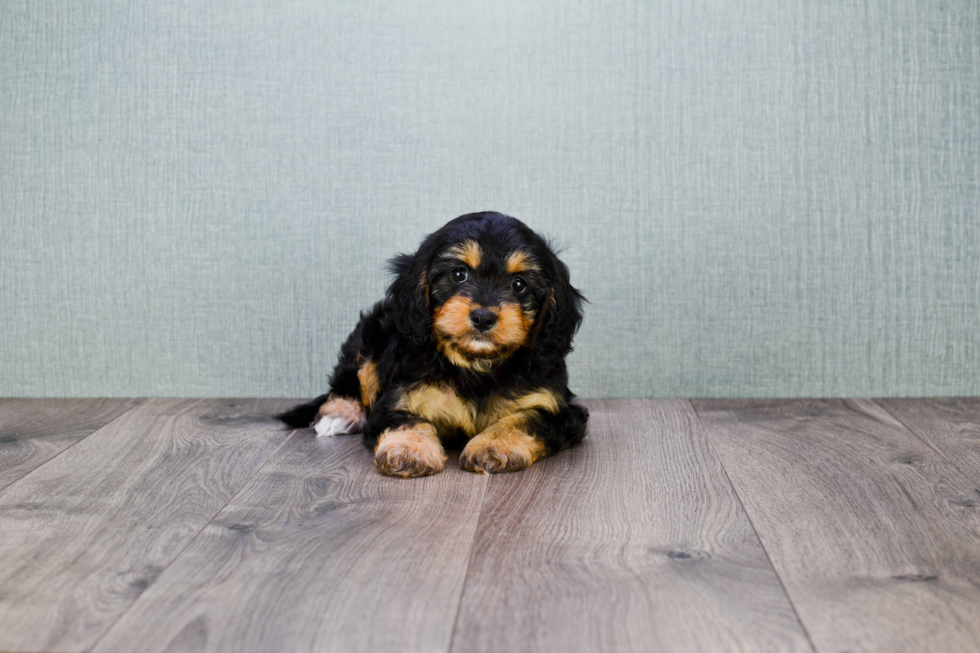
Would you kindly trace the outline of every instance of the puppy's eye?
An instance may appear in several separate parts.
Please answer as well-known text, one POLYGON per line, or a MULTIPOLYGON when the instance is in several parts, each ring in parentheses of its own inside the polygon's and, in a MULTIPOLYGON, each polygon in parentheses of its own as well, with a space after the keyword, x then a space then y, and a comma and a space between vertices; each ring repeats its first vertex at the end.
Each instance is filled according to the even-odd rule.
POLYGON ((526 282, 521 278, 515 278, 512 284, 512 287, 515 293, 519 294, 523 294, 527 287, 526 282))
POLYGON ((467 279, 467 270, 462 267, 457 267, 452 270, 451 275, 452 280, 457 283, 461 283, 467 279))

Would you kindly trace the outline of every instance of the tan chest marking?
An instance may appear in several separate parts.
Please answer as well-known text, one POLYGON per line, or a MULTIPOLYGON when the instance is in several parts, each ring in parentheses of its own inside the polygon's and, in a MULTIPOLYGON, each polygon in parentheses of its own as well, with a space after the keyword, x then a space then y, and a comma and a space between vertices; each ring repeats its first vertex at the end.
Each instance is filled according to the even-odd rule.
POLYGON ((551 413, 557 413, 563 402, 551 391, 540 389, 512 399, 495 397, 488 402, 483 410, 478 410, 474 403, 461 397, 451 388, 444 384, 422 384, 407 391, 397 403, 396 408, 422 418, 444 429, 458 428, 471 437, 495 424, 512 416, 526 411, 541 410, 551 413))
POLYGON ((467 433, 474 433, 476 416, 473 404, 461 398, 449 386, 442 384, 421 384, 410 389, 401 396, 395 409, 413 414, 445 429, 458 428, 467 433))

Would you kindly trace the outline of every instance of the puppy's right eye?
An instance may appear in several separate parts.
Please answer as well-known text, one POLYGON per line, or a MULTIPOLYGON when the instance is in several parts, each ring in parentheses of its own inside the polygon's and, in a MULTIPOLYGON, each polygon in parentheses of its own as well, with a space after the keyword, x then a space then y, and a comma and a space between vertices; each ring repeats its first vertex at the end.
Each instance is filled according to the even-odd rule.
POLYGON ((462 267, 457 267, 452 270, 451 275, 454 282, 459 283, 464 282, 467 278, 467 270, 462 267))

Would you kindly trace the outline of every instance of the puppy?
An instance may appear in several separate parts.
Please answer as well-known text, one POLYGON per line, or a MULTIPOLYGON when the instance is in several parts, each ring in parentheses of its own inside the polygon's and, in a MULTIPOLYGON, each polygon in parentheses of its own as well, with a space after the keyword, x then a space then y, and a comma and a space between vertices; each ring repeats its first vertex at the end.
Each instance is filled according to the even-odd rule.
POLYGON ((364 315, 341 348, 328 393, 277 416, 292 427, 312 426, 320 436, 363 432, 366 445, 374 450, 376 466, 385 475, 414 477, 442 472, 447 459, 445 448, 462 449, 460 464, 464 470, 486 473, 515 472, 584 438, 589 414, 568 389, 565 359, 582 319, 583 296, 570 284, 568 269, 541 237, 515 218, 492 212, 462 215, 427 237, 414 255, 397 255, 389 264, 396 277, 383 299, 364 315))

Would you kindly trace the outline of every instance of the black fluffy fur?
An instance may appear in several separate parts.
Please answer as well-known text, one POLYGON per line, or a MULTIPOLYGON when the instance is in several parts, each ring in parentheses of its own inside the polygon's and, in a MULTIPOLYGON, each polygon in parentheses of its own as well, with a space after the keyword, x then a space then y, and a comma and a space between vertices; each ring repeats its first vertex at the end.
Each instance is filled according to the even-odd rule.
MULTIPOLYGON (((450 385, 460 396, 482 405, 492 394, 513 397, 544 387, 565 400, 558 414, 534 410, 530 432, 543 441, 549 454, 577 443, 586 435, 588 412, 569 391, 565 358, 572 349, 572 339, 581 323, 584 298, 570 283, 568 267, 560 261, 548 243, 519 220, 492 211, 459 216, 426 238, 416 253, 394 256, 389 265, 395 277, 384 298, 362 317, 341 348, 338 362, 330 378, 330 392, 277 416, 293 427, 308 427, 330 394, 361 400, 360 387, 357 375, 359 362, 367 358, 376 362, 381 391, 368 415, 364 431, 365 445, 373 447, 382 431, 415 421, 415 417, 395 410, 399 390, 418 382, 441 382, 450 385), (529 253, 542 270, 528 278, 528 289, 521 301, 530 303, 537 311, 537 319, 531 330, 533 339, 486 373, 457 367, 439 352, 432 337, 432 312, 450 296, 439 290, 441 276, 448 273, 435 265, 437 255, 466 240, 475 240, 489 256, 504 260, 509 252, 519 249, 529 253)), ((509 275, 498 269, 495 279, 484 279, 477 301, 490 306, 510 285, 509 275)), ((439 433, 446 448, 459 448, 466 443, 462 433, 439 433)))

